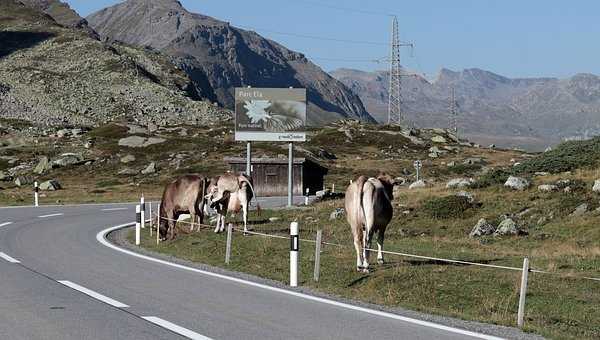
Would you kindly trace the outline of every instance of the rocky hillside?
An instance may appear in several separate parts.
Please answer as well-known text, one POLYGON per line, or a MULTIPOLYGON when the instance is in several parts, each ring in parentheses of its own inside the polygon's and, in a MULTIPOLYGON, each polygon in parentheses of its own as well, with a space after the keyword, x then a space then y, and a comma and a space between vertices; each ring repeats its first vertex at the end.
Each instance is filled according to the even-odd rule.
POLYGON ((0 1, 0 94, 0 117, 25 120, 47 125, 94 125, 112 120, 125 120, 163 124, 169 123, 194 122, 208 123, 222 120, 226 114, 208 102, 196 101, 201 97, 195 92, 187 75, 158 53, 117 44, 105 44, 91 36, 87 30, 68 28, 60 24, 34 7, 29 7, 16 0, 0 1))
POLYGON ((88 32, 91 36, 98 37, 89 26, 86 20, 80 16, 77 12, 71 9, 69 5, 58 0, 20 0, 20 2, 30 7, 41 11, 50 16, 59 24, 66 27, 82 29, 88 32))
POLYGON ((164 52, 173 57, 176 62, 191 77, 198 92, 204 96, 229 108, 233 108, 234 88, 240 86, 267 87, 304 87, 308 89, 309 111, 309 122, 316 124, 341 118, 355 118, 365 121, 374 121, 364 108, 359 98, 346 87, 312 63, 302 54, 290 50, 253 32, 240 29, 222 21, 203 15, 188 12, 177 0, 128 0, 95 13, 87 18, 92 28, 104 39, 110 41, 115 40, 138 46, 148 46, 164 52))
MULTIPOLYGON (((403 78, 403 87, 404 107, 410 119, 420 126, 430 126, 447 127, 449 123, 450 88, 454 86, 461 116, 459 125, 466 134, 474 140, 484 143, 496 143, 507 146, 518 146, 533 149, 542 149, 563 139, 576 138, 585 138, 600 132, 600 77, 588 74, 579 74, 568 79, 545 78, 507 78, 481 69, 469 69, 459 72, 443 69, 433 83, 419 76, 403 78)), ((388 72, 368 72, 346 69, 332 71, 333 76, 342 81, 361 97, 369 112, 381 122, 387 118, 388 72)))

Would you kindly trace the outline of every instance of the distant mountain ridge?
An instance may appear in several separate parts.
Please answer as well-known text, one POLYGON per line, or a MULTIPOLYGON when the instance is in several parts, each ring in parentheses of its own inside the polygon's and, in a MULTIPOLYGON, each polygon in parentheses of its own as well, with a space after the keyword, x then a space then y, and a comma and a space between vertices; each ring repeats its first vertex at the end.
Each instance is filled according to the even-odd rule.
POLYGON ((374 121, 364 107, 359 97, 338 81, 309 61, 303 54, 289 50, 276 42, 264 38, 256 33, 237 28, 225 22, 203 15, 189 12, 176 0, 129 0, 96 12, 87 18, 92 28, 105 40, 115 40, 138 46, 149 46, 171 56, 174 60, 191 78, 200 94, 229 108, 233 107, 233 88, 241 86, 264 87, 307 87, 309 106, 309 122, 317 124, 342 118, 355 118, 365 121, 374 121))
MULTIPOLYGON (((459 109, 459 125, 465 134, 481 142, 538 149, 542 149, 563 139, 584 138, 600 133, 600 77, 590 74, 578 74, 567 79, 549 78, 509 78, 484 70, 473 68, 457 72, 446 69, 442 69, 435 80, 431 82, 420 76, 402 78, 403 108, 409 119, 420 126, 435 127, 448 127, 451 121, 449 116, 450 98, 450 89, 454 86, 459 109)), ((339 69, 330 73, 344 83, 360 96, 368 110, 378 121, 383 122, 387 120, 388 75, 387 71, 367 72, 349 69, 339 69)))

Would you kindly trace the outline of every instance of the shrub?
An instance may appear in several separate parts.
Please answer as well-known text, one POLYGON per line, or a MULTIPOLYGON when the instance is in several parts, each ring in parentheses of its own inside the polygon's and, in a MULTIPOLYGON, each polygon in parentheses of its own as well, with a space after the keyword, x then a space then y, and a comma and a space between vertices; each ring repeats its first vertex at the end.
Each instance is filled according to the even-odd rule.
POLYGON ((437 219, 456 218, 463 217, 464 213, 472 207, 468 200, 468 198, 460 196, 448 196, 444 197, 438 197, 429 199, 423 203, 423 210, 431 216, 437 219))
POLYGON ((584 141, 573 141, 565 142, 559 145, 553 150, 544 153, 515 167, 514 172, 520 174, 531 174, 539 171, 541 172, 558 173, 581 168, 588 168, 600 164, 600 137, 596 137, 592 139, 584 141))
POLYGON ((512 173, 511 171, 504 169, 493 169, 486 173, 481 176, 471 187, 474 188, 486 188, 490 186, 497 185, 503 185, 512 173))

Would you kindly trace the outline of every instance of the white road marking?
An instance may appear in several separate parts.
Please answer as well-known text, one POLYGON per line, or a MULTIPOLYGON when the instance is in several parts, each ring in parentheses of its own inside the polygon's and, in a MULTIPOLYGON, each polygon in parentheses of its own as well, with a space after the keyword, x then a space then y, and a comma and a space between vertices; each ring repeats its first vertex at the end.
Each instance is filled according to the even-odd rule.
POLYGON ((0 223, 0 227, 3 227, 11 224, 14 222, 3 222, 5 223, 0 223))
POLYGON ((0 258, 2 258, 7 261, 11 263, 20 263, 20 261, 15 259, 8 255, 2 252, 0 252, 0 258))
POLYGON ((113 306, 119 308, 125 308, 129 307, 129 306, 118 301, 110 298, 101 294, 74 283, 70 281, 63 280, 61 281, 56 281, 66 286, 85 294, 91 297, 113 306))
POLYGON ((103 211, 116 211, 123 210, 127 210, 130 208, 108 208, 106 209, 100 209, 103 211))
POLYGON ((502 340, 503 338, 488 335, 465 330, 421 320, 410 318, 395 314, 367 308, 318 297, 289 290, 270 286, 258 283, 224 275, 206 271, 178 264, 136 253, 119 247, 109 242, 105 236, 112 231, 136 225, 133 223, 128 223, 108 228, 99 232, 96 236, 97 241, 105 246, 120 252, 149 261, 162 264, 180 269, 242 284, 267 290, 300 298, 330 305, 386 318, 393 319, 426 327, 486 340, 502 340))
POLYGON ((45 218, 50 217, 61 216, 65 214, 61 213, 53 213, 55 214, 51 214, 38 216, 38 218, 45 218))
POLYGON ((142 316, 142 318, 152 323, 181 335, 190 339, 199 340, 211 340, 211 338, 202 335, 182 327, 160 318, 153 316, 142 316))

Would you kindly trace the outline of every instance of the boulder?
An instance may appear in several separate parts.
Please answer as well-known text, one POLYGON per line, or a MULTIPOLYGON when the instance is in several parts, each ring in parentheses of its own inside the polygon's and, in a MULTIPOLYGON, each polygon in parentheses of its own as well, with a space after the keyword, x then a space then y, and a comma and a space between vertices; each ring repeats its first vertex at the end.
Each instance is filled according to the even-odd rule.
POLYGON ((157 172, 157 167, 155 162, 151 162, 146 168, 141 171, 141 173, 146 175, 147 174, 153 174, 157 172))
POLYGON ((130 168, 127 167, 122 169, 118 172, 119 175, 123 175, 128 176, 137 175, 139 172, 140 171, 130 168))
POLYGON ((414 182, 409 185, 409 189, 412 189, 423 188, 427 186, 426 182, 424 180, 420 180, 415 182, 414 182))
POLYGON ((319 149, 318 153, 318 157, 322 159, 333 160, 337 159, 337 157, 332 153, 324 149, 319 149))
POLYGON ((446 184, 446 188, 465 188, 469 187, 475 182, 474 179, 470 178, 456 178, 451 180, 446 184))
POLYGON ((496 227, 489 223, 485 218, 481 218, 473 228, 469 235, 469 237, 473 238, 487 235, 491 235, 496 231, 496 227))
POLYGON ((62 187, 60 183, 56 180, 47 180, 49 181, 42 182, 39 187, 41 189, 39 190, 47 191, 51 191, 60 190, 62 187))
POLYGON ((135 161, 136 159, 134 155, 128 154, 120 159, 120 162, 124 164, 130 163, 135 161))
POLYGON ((517 224, 515 221, 510 218, 506 218, 500 223, 494 233, 495 237, 496 236, 517 235, 521 233, 522 233, 521 229, 517 224))
POLYGON ((431 138, 431 141, 435 143, 447 143, 447 139, 441 136, 437 135, 431 138))
POLYGON ((52 165, 51 165, 49 160, 47 156, 42 156, 33 171, 34 173, 38 174, 42 174, 52 169, 52 165))
POLYGON ((592 190, 592 191, 596 193, 600 193, 600 179, 596 180, 595 181, 593 185, 592 190))
POLYGON ((34 182, 32 177, 28 176, 17 176, 17 177, 14 182, 16 186, 20 187, 23 186, 31 184, 34 182))
POLYGON ((569 215, 572 217, 578 217, 583 215, 588 212, 589 208, 588 204, 586 203, 584 203, 580 205, 569 215))
POLYGON ((4 172, 5 171, 0 171, 0 181, 9 181, 11 180, 11 176, 4 172))
POLYGON ((66 129, 61 129, 56 132, 56 136, 59 138, 62 138, 69 134, 70 130, 66 129))
POLYGON ((467 199, 468 203, 472 204, 475 202, 475 198, 473 194, 469 192, 465 191, 460 191, 456 193, 455 196, 460 197, 464 197, 467 199))
POLYGON ((343 216, 345 212, 344 208, 336 208, 330 215, 329 219, 331 220, 335 220, 343 216))
POLYGON ((529 181, 525 179, 520 177, 510 176, 505 183, 504 186, 510 188, 514 190, 518 190, 522 191, 527 189, 530 185, 529 181))
POLYGON ((316 197, 318 198, 322 198, 326 196, 330 193, 330 189, 323 189, 325 190, 320 190, 316 192, 316 197))
POLYGON ((550 185, 546 184, 547 185, 539 185, 538 187, 538 191, 543 192, 553 192, 558 191, 558 186, 554 185, 550 185))
POLYGON ((82 161, 83 157, 80 155, 72 153, 64 153, 54 160, 52 162, 52 166, 55 167, 63 167, 76 164, 82 161))
POLYGON ((485 162, 482 158, 476 157, 472 157, 465 159, 463 162, 463 164, 468 165, 485 164, 485 162))
POLYGON ((279 217, 269 217, 268 221, 269 220, 271 222, 277 222, 281 220, 281 218, 279 217))
POLYGON ((137 148, 142 147, 146 147, 151 145, 158 144, 165 142, 166 140, 162 138, 151 137, 149 138, 138 136, 130 136, 125 138, 120 139, 118 143, 119 146, 137 148))

